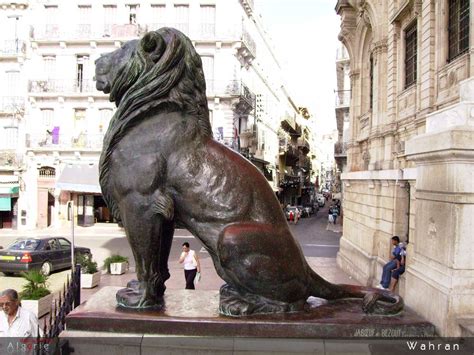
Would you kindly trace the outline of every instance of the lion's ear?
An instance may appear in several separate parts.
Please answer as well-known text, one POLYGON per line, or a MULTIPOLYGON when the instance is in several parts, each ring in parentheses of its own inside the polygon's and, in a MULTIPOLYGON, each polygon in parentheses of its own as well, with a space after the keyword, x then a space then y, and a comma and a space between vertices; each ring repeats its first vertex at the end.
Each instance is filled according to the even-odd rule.
POLYGON ((158 61, 165 49, 166 44, 163 38, 160 34, 155 31, 150 31, 144 35, 140 42, 141 47, 144 52, 149 55, 150 59, 154 62, 158 61))

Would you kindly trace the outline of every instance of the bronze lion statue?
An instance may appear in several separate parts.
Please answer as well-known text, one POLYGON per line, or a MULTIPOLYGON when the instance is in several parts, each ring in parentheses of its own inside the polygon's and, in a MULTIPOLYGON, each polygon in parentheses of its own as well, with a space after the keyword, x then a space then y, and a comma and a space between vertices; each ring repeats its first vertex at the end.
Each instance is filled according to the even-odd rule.
POLYGON ((357 286, 331 284, 322 278, 309 267, 296 240, 292 235, 278 201, 265 178, 254 165, 237 153, 213 139, 207 104, 205 80, 200 57, 187 37, 172 27, 146 33, 143 38, 125 43, 120 49, 100 57, 96 62, 96 88, 110 95, 110 100, 116 103, 117 110, 106 132, 100 163, 100 183, 104 198, 115 218, 122 223, 135 258, 138 280, 130 283, 117 293, 118 304, 124 308, 140 309, 161 308, 164 302, 165 282, 169 277, 168 260, 175 226, 184 227, 200 240, 212 258, 217 273, 226 283, 220 290, 220 312, 225 315, 236 316, 260 313, 292 312, 303 310, 309 295, 330 300, 345 298, 363 298, 362 307, 366 312, 382 314, 396 314, 403 308, 403 299, 387 291, 357 286))

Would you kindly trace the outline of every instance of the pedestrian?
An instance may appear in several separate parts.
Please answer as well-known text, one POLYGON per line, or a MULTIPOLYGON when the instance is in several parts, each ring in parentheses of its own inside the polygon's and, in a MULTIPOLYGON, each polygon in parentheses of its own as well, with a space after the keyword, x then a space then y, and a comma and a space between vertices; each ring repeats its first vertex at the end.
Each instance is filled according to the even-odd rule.
POLYGON ((398 282, 400 275, 404 273, 405 271, 406 253, 406 249, 405 245, 401 242, 400 244, 399 242, 400 252, 400 260, 396 259, 397 263, 397 267, 391 272, 391 279, 389 287, 390 292, 391 290, 393 293, 398 282))
POLYGON ((333 223, 336 224, 336 222, 339 212, 338 208, 335 206, 333 206, 332 211, 333 219, 333 223))
POLYGON ((0 293, 0 305, 3 311, 4 312, 0 312, 0 337, 17 337, 21 338, 28 337, 38 337, 38 320, 35 314, 28 310, 21 307, 21 304, 16 290, 12 289, 7 289, 0 293))
POLYGON ((392 270, 397 269, 397 262, 400 262, 401 258, 401 249, 399 245, 400 244, 400 240, 398 236, 394 236, 391 238, 392 250, 390 258, 390 261, 384 265, 381 279, 380 284, 376 287, 383 289, 388 289, 390 284, 392 270))
POLYGON ((182 250, 183 250, 179 259, 179 263, 184 264, 184 272, 186 283, 186 289, 195 289, 194 282, 197 274, 201 271, 199 259, 195 251, 190 249, 190 246, 188 242, 182 243, 182 250))

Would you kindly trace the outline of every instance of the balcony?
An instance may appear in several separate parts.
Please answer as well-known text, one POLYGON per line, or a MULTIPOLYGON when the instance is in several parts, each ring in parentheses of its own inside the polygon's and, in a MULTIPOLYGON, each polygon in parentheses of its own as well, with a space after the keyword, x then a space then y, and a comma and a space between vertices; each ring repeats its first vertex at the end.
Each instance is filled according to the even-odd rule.
POLYGON ((340 142, 336 142, 334 146, 334 157, 337 158, 343 158, 347 157, 347 143, 340 142))
POLYGON ((235 110, 240 113, 245 114, 249 114, 255 107, 255 99, 256 97, 245 84, 240 81, 236 80, 227 81, 211 80, 206 80, 206 86, 207 96, 216 97, 223 97, 238 98, 238 100, 235 104, 235 110))
POLYGON ((0 57, 16 57, 24 55, 26 51, 26 46, 25 42, 22 41, 17 39, 18 40, 5 40, 0 42, 0 57))
POLYGON ((335 107, 336 109, 345 108, 349 108, 350 104, 351 96, 351 90, 341 90, 334 92, 336 93, 335 100, 335 107))
POLYGON ((25 109, 25 100, 23 97, 11 96, 3 96, 1 97, 0 98, 0 114, 16 114, 23 113, 25 109))
POLYGON ((255 59, 256 55, 256 43, 250 34, 246 29, 247 28, 243 27, 240 40, 241 40, 241 45, 237 52, 238 57, 240 57, 243 61, 245 63, 249 64, 255 59))
POLYGON ((89 24, 78 24, 65 28, 56 24, 49 24, 47 25, 40 25, 34 26, 32 34, 33 40, 45 41, 56 40, 77 41, 84 40, 88 41, 96 39, 128 39, 137 38, 141 35, 146 32, 147 27, 137 24, 105 24, 100 26, 89 24))
POLYGON ((254 0, 240 0, 240 2, 244 10, 248 16, 251 16, 253 12, 254 6, 254 0))
POLYGON ((310 146, 308 140, 305 138, 301 137, 297 139, 297 143, 298 147, 302 150, 304 154, 307 154, 310 150, 310 146))
POLYGON ((101 150, 103 142, 104 134, 89 134, 81 133, 76 135, 60 134, 54 135, 47 133, 41 134, 26 134, 26 147, 30 149, 49 150, 76 150, 80 149, 89 150, 101 150))
POLYGON ((95 82, 92 80, 85 80, 81 81, 75 80, 69 80, 63 79, 59 80, 53 79, 48 80, 33 80, 29 81, 28 90, 29 94, 46 94, 69 95, 73 94, 74 95, 89 94, 93 93, 97 94, 101 94, 95 87, 95 82))

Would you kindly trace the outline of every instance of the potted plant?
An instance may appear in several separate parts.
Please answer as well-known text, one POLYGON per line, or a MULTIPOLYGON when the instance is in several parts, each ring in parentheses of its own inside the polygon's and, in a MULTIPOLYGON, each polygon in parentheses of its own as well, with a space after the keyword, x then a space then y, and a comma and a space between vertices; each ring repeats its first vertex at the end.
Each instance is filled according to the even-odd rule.
POLYGON ((21 273, 21 276, 28 282, 23 287, 20 293, 21 303, 22 307, 31 311, 39 318, 50 312, 53 296, 53 295, 46 285, 48 277, 39 271, 35 270, 21 273))
POLYGON ((116 275, 120 275, 126 272, 126 271, 128 267, 128 257, 123 256, 116 254, 115 254, 108 257, 104 260, 104 269, 105 269, 111 274, 116 275))
POLYGON ((91 254, 78 254, 76 257, 76 263, 81 264, 81 288, 92 288, 98 285, 100 281, 101 275, 100 271, 99 271, 97 266, 97 262, 93 261, 91 254))

